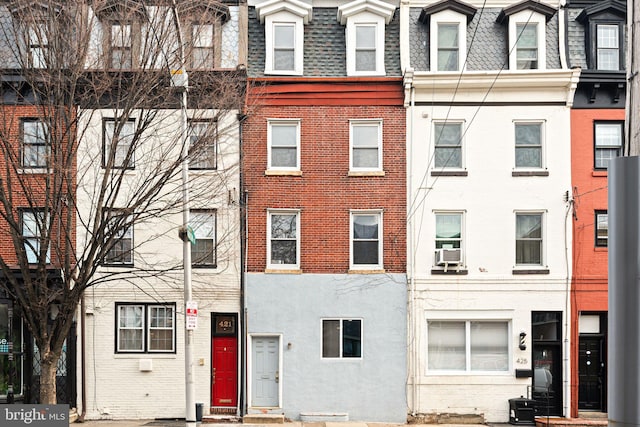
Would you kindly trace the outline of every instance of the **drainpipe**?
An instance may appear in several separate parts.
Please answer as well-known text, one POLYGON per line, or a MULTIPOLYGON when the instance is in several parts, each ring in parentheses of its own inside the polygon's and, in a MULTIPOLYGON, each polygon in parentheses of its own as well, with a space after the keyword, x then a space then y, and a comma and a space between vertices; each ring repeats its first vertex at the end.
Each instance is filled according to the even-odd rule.
POLYGON ((570 324, 571 308, 570 304, 571 278, 571 266, 569 256, 570 246, 568 242, 569 232, 568 222, 572 216, 570 215, 573 208, 573 199, 570 191, 567 191, 565 196, 567 204, 565 215, 564 227, 566 279, 565 280, 565 305, 563 351, 563 413, 566 418, 571 418, 570 406, 570 398, 573 397, 570 393, 570 384, 571 380, 570 369, 570 324))
POLYGON ((86 319, 86 315, 85 296, 83 291, 82 297, 80 302, 81 328, 81 402, 82 410, 78 420, 80 422, 84 422, 86 414, 86 361, 85 363, 86 355, 85 343, 86 319))

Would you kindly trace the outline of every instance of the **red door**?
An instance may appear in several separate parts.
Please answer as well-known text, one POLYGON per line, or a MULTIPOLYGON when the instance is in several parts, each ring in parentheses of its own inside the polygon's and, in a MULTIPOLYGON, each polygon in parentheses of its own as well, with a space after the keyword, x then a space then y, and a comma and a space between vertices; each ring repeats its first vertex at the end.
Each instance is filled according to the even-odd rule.
POLYGON ((237 404, 237 337, 213 337, 212 346, 212 353, 213 357, 212 368, 212 407, 235 407, 237 404))

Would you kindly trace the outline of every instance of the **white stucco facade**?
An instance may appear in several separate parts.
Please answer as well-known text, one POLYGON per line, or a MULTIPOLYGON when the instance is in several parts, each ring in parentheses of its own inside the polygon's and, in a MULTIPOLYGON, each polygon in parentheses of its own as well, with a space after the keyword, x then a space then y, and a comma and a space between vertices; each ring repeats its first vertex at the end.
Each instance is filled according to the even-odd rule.
MULTIPOLYGON (((509 399, 531 396, 532 374, 518 379, 516 372, 534 371, 532 314, 553 312, 561 318, 561 335, 555 339, 562 342, 562 383, 569 379, 568 329, 571 246, 571 218, 568 214, 571 197, 569 103, 577 73, 570 71, 502 72, 439 73, 411 72, 405 76, 408 136, 408 239, 409 313, 410 372, 408 386, 410 413, 482 415, 487 422, 509 422, 509 399), (428 324, 444 322, 463 324, 500 324, 507 329, 506 361, 498 367, 457 369, 444 369, 432 361, 430 352, 447 351, 445 345, 439 349, 435 337, 430 341, 428 324), (532 213, 541 217, 542 262, 534 266, 521 266, 516 261, 516 217, 517 213, 532 213), (460 217, 460 264, 438 265, 435 259, 437 215, 451 213, 460 217), (460 123, 462 130, 460 162, 454 168, 438 167, 434 158, 434 123, 460 123), (533 169, 516 167, 515 124, 539 123, 541 131, 541 166, 533 169), (519 348, 521 331, 525 333, 525 349, 519 348)), ((562 386, 563 405, 569 405, 569 388, 562 386)))

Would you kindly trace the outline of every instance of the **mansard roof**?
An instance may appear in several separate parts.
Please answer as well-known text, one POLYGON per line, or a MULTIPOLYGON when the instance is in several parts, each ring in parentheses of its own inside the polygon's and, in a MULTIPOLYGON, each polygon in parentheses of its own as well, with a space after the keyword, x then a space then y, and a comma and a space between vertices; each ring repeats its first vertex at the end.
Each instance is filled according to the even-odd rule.
POLYGON ((349 17, 366 11, 382 16, 387 24, 390 22, 394 14, 395 6, 380 0, 355 0, 355 1, 342 5, 338 7, 338 19, 341 24, 345 25, 349 17))
POLYGON ((312 7, 310 4, 297 0, 267 0, 267 1, 256 5, 255 8, 261 23, 264 23, 265 17, 272 14, 283 11, 286 11, 302 18, 304 23, 307 24, 312 18, 312 7))
POLYGON ((228 21, 230 17, 229 7, 221 2, 209 0, 183 0, 177 4, 177 10, 180 17, 187 16, 217 16, 221 18, 222 22, 228 21))
POLYGON ((512 15, 519 12, 527 10, 531 10, 544 15, 547 21, 556 13, 556 9, 540 2, 535 0, 526 0, 519 3, 503 8, 497 19, 497 22, 502 24, 512 15))
POLYGON ((472 20, 477 10, 476 8, 472 6, 457 0, 446 0, 424 7, 418 19, 423 23, 428 23, 431 15, 446 10, 451 10, 457 12, 466 16, 469 23, 472 20))

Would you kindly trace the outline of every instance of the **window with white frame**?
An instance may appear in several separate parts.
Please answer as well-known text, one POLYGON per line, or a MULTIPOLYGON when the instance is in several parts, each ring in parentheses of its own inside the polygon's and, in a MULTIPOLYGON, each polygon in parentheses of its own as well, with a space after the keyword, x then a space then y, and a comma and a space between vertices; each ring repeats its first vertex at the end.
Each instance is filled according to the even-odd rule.
POLYGON ((607 169, 610 160, 622 155, 623 143, 623 122, 596 122, 594 132, 594 169, 607 169))
POLYGON ((174 353, 176 337, 175 320, 175 304, 137 303, 116 303, 116 309, 117 317, 116 322, 117 326, 116 353, 174 353))
POLYGON ((605 210, 595 210, 595 247, 608 247, 608 212, 605 210))
POLYGON ((463 214, 459 212, 438 212, 435 214, 436 230, 436 238, 435 245, 436 249, 460 249, 462 246, 462 222, 463 214))
POLYGON ((509 323, 505 321, 479 320, 427 320, 428 354, 428 371, 449 372, 455 373, 462 372, 505 372, 509 370, 509 323))
POLYGON ((382 213, 377 211, 360 211, 351 213, 351 269, 383 269, 382 254, 382 213))
POLYGON ((46 168, 48 164, 48 160, 50 151, 50 141, 49 128, 48 124, 41 120, 37 119, 21 119, 21 135, 22 139, 21 150, 21 167, 26 168, 46 168))
POLYGON ((350 120, 351 148, 351 170, 360 171, 378 171, 382 170, 382 122, 379 120, 350 120))
POLYGON ((621 32, 619 24, 600 24, 596 26, 596 52, 597 70, 620 70, 621 55, 620 48, 620 34, 621 32))
POLYGON ((459 29, 460 25, 457 23, 439 23, 437 27, 438 36, 437 41, 437 47, 438 53, 437 58, 437 71, 455 71, 459 70, 459 29))
MULTIPOLYGON (((25 209, 21 211, 21 220, 22 234, 27 261, 28 263, 33 264, 38 263, 41 249, 41 243, 48 230, 48 225, 49 217, 44 209, 25 209)), ((48 247, 46 253, 46 263, 50 263, 50 251, 48 247)))
POLYGON ((362 358, 362 319, 322 319, 322 358, 362 358))
POLYGON ((543 214, 539 212, 517 212, 516 217, 516 265, 521 266, 539 266, 543 265, 543 214))
POLYGON ((295 23, 274 23, 273 28, 273 71, 278 72, 295 72, 296 66, 295 48, 296 30, 295 32, 296 27, 295 23))
POLYGON ((295 171, 300 170, 300 120, 269 120, 268 125, 268 169, 286 170, 295 171))
POLYGON ((190 169, 217 169, 217 121, 189 121, 189 128, 189 166, 190 169))
POLYGON ((122 168, 132 169, 135 165, 133 143, 135 131, 135 120, 105 119, 103 133, 103 150, 102 163, 103 167, 122 168))
POLYGON ((105 253, 103 260, 103 265, 122 266, 129 266, 133 265, 133 216, 124 209, 107 209, 106 212, 104 237, 105 253))
POLYGON ((194 69, 210 69, 214 68, 214 25, 207 23, 191 23, 191 50, 190 54, 191 60, 191 67, 194 69))
MULTIPOLYGON (((509 53, 509 67, 511 70, 546 69, 546 19, 556 12, 554 8, 544 5, 538 7, 542 14, 527 8, 508 15, 509 53)), ((518 8, 518 4, 511 7, 518 8)))
POLYGON ((340 5, 338 9, 338 19, 342 25, 346 25, 345 33, 346 39, 346 61, 347 75, 385 75, 385 25, 390 23, 395 11, 395 6, 379 0, 357 0, 340 5))
POLYGON ((462 145, 463 125, 461 122, 434 122, 434 167, 438 169, 443 168, 452 168, 459 169, 463 167, 462 145))
POLYGON ((300 224, 299 211, 274 210, 269 212, 268 217, 268 256, 267 263, 269 268, 282 269, 298 269, 300 264, 300 224))
POLYGON ((543 125, 539 122, 521 122, 515 124, 515 168, 543 168, 543 125))
POLYGON ((190 218, 189 223, 193 230, 196 240, 195 244, 191 244, 191 255, 192 265, 196 267, 204 267, 215 268, 217 263, 216 223, 217 217, 215 210, 200 210, 194 209, 189 212, 190 218))

